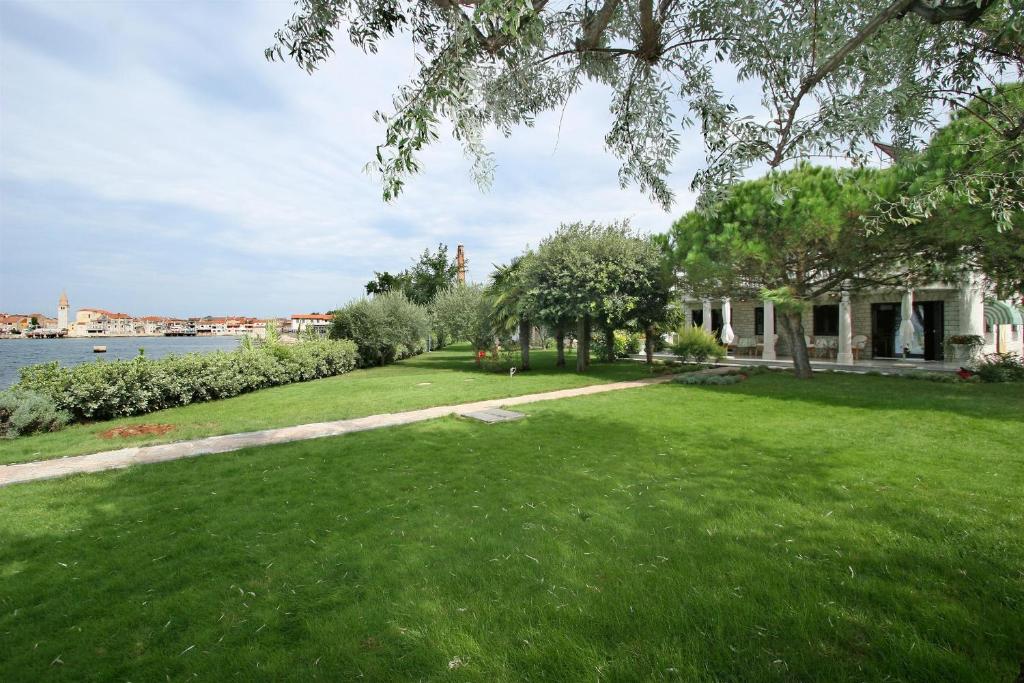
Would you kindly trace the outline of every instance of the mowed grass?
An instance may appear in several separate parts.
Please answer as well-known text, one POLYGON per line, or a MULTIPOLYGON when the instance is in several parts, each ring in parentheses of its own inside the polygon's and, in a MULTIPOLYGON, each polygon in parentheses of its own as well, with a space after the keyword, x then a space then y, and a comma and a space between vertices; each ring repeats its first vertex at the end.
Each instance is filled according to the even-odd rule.
POLYGON ((341 376, 272 388, 224 400, 194 404, 133 417, 74 426, 60 431, 12 440, 0 440, 0 464, 30 461, 136 446, 355 417, 533 393, 650 376, 650 370, 642 364, 624 360, 613 364, 595 363, 587 374, 574 373, 575 356, 569 353, 566 369, 555 368, 555 351, 537 351, 531 354, 532 370, 510 378, 507 373, 488 372, 477 368, 471 348, 462 345, 408 359, 390 366, 355 371, 341 376), (165 434, 107 438, 100 435, 111 428, 148 424, 170 424, 174 429, 165 434))
POLYGON ((487 425, 460 418, 0 489, 0 680, 380 680, 1013 681, 1024 652, 1024 387, 944 385, 880 377, 822 376, 806 383, 775 373, 727 387, 657 386, 520 407, 529 415, 519 422, 487 425))

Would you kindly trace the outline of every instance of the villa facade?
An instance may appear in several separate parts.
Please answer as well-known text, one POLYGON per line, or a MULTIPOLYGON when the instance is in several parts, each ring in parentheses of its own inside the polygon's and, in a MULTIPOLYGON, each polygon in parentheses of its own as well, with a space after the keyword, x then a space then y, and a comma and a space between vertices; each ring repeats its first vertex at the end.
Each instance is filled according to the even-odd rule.
MULTIPOLYGON (((1019 302, 1000 301, 988 296, 980 277, 973 277, 961 284, 939 283, 915 289, 886 289, 839 293, 815 301, 804 310, 802 321, 811 358, 831 359, 841 364, 853 364, 859 360, 904 358, 954 362, 964 359, 948 358, 948 339, 960 335, 978 335, 986 341, 981 353, 1003 352, 1024 353, 1024 313, 1019 302)), ((771 301, 745 298, 703 298, 688 297, 683 299, 685 322, 717 333, 737 356, 759 357, 768 360, 790 355, 787 341, 776 325, 774 306, 771 301)))

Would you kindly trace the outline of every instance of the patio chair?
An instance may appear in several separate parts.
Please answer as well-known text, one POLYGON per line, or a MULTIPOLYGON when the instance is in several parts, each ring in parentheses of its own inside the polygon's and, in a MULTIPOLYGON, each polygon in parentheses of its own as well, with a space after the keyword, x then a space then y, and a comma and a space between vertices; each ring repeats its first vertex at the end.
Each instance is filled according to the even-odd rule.
POLYGON ((816 339, 816 348, 820 358, 830 359, 836 356, 838 348, 838 339, 834 337, 824 337, 816 339))
POLYGON ((739 337, 736 342, 736 352, 737 356, 741 355, 746 356, 752 356, 756 347, 756 340, 753 338, 749 338, 739 337))
POLYGON ((805 335, 805 342, 809 358, 814 358, 816 353, 815 339, 813 336, 805 335))
POLYGON ((856 335, 852 337, 852 342, 851 349, 854 360, 859 360, 861 354, 867 346, 868 338, 866 335, 856 335))

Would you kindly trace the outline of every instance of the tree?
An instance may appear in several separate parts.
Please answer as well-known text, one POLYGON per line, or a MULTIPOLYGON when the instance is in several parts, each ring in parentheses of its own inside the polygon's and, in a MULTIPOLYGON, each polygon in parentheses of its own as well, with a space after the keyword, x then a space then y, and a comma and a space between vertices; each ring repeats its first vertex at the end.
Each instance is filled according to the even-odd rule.
POLYGON ((662 276, 662 259, 658 246, 653 240, 640 237, 630 230, 626 222, 616 228, 603 231, 591 248, 595 250, 598 262, 610 263, 612 267, 608 272, 607 288, 598 304, 598 311, 595 317, 605 335, 605 361, 614 362, 616 358, 614 336, 616 329, 635 328, 643 329, 658 322, 661 314, 659 303, 666 303, 669 294, 662 276))
POLYGON ((374 279, 368 282, 365 287, 367 295, 372 295, 385 293, 393 291, 403 291, 408 284, 408 277, 407 272, 402 272, 397 275, 393 275, 386 271, 382 273, 374 271, 374 279))
POLYGON ((488 292, 493 304, 492 315, 495 329, 506 332, 517 328, 521 353, 520 370, 530 370, 530 350, 533 322, 532 303, 527 296, 528 282, 526 278, 532 253, 528 252, 515 258, 507 265, 497 266, 491 276, 488 292))
POLYGON ((446 244, 440 243, 435 253, 426 248, 410 269, 403 274, 408 279, 404 290, 409 299, 415 303, 422 305, 428 305, 434 298, 438 292, 455 284, 457 280, 458 266, 456 262, 448 259, 448 248, 446 244))
POLYGON ((771 173, 761 179, 739 183, 714 208, 712 215, 691 211, 673 225, 668 239, 685 288, 694 294, 706 296, 737 295, 768 297, 776 303, 777 318, 790 347, 796 376, 803 378, 812 377, 801 314, 810 301, 827 294, 869 286, 905 285, 913 274, 898 266, 902 243, 884 234, 870 231, 861 217, 873 207, 876 195, 888 196, 893 180, 889 173, 871 170, 839 170, 803 165, 790 171, 771 173))
POLYGON ((564 348, 565 328, 576 325, 577 351, 577 372, 588 369, 592 331, 595 323, 607 334, 620 324, 625 325, 636 318, 639 305, 654 284, 651 280, 652 266, 658 259, 658 253, 653 243, 636 235, 625 221, 606 225, 578 223, 563 225, 551 236, 542 241, 534 256, 527 261, 524 276, 527 302, 525 306, 536 318, 554 329, 560 348, 564 348))
POLYGON ((639 293, 635 311, 635 327, 644 334, 644 348, 647 364, 652 365, 657 336, 675 327, 678 321, 678 310, 674 305, 673 288, 676 283, 675 269, 667 241, 662 235, 656 235, 651 238, 652 247, 656 250, 656 257, 646 262, 648 286, 639 293))
MULTIPOLYGON (((408 33, 420 70, 395 92, 393 113, 374 115, 387 129, 370 168, 381 176, 386 201, 399 195, 408 177, 420 169, 419 152, 436 139, 443 119, 472 161, 474 177, 486 185, 495 167, 482 139, 489 126, 509 135, 515 125, 530 124, 540 112, 560 110, 587 79, 608 87, 613 122, 605 138, 606 147, 621 160, 620 182, 637 184, 666 207, 674 197, 666 178, 679 149, 679 128, 700 126, 708 163, 693 183, 713 200, 723 184, 733 181, 751 164, 761 162, 775 170, 792 161, 823 155, 865 155, 879 131, 893 132, 897 146, 911 146, 915 129, 937 125, 937 104, 961 109, 977 85, 1024 72, 1024 0, 821 0, 789 3, 758 0, 568 0, 556 4, 543 0, 297 0, 297 10, 266 51, 267 59, 291 59, 311 73, 333 55, 336 32, 344 27, 352 44, 374 53, 381 40, 408 33), (760 108, 739 111, 724 91, 735 73, 715 66, 724 61, 762 93, 760 108)), ((1014 125, 1005 145, 1012 145, 1024 135, 1024 125, 1014 125)), ((1019 124, 1024 124, 1024 111, 1010 113, 1019 124)))
POLYGON ((490 347, 494 337, 491 331, 491 312, 493 304, 487 297, 482 286, 474 285, 457 284, 441 291, 436 295, 430 307, 432 326, 438 338, 455 341, 462 340, 470 341, 477 351, 490 347))
POLYGON ((946 126, 938 131, 923 153, 900 153, 898 163, 890 169, 899 184, 897 198, 882 204, 872 223, 894 223, 904 226, 899 237, 904 240, 906 256, 918 263, 941 266, 937 276, 951 281, 967 271, 981 271, 986 275, 1000 296, 1008 298, 1024 291, 1024 138, 1015 146, 1007 147, 1002 141, 1013 132, 1015 123, 1009 113, 1024 109, 1024 85, 1012 84, 981 93, 946 126))

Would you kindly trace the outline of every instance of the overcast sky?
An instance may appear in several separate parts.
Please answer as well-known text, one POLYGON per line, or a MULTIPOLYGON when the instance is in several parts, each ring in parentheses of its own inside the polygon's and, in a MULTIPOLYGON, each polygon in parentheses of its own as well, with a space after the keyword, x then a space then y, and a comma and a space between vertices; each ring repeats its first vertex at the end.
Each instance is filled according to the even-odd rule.
POLYGON ((291 63, 266 63, 262 53, 293 10, 290 2, 105 2, 23 3, 0 3, 0 311, 53 313, 61 290, 66 287, 72 308, 98 307, 140 315, 278 315, 331 309, 358 295, 375 270, 402 270, 425 246, 466 244, 471 279, 485 281, 493 263, 506 261, 565 221, 628 218, 643 231, 665 231, 674 218, 694 204, 687 185, 704 158, 698 134, 686 132, 673 181, 679 204, 667 214, 635 189, 619 189, 616 160, 604 151, 603 138, 609 124, 606 96, 597 86, 584 91, 563 113, 542 117, 535 128, 518 130, 510 141, 495 135, 490 142, 498 163, 494 186, 484 194, 473 183, 457 143, 445 137, 424 156, 425 169, 394 204, 383 204, 378 184, 361 170, 383 137, 372 111, 389 108, 393 88, 412 74, 411 48, 396 41, 372 58, 342 41, 332 62, 311 77, 291 63))

